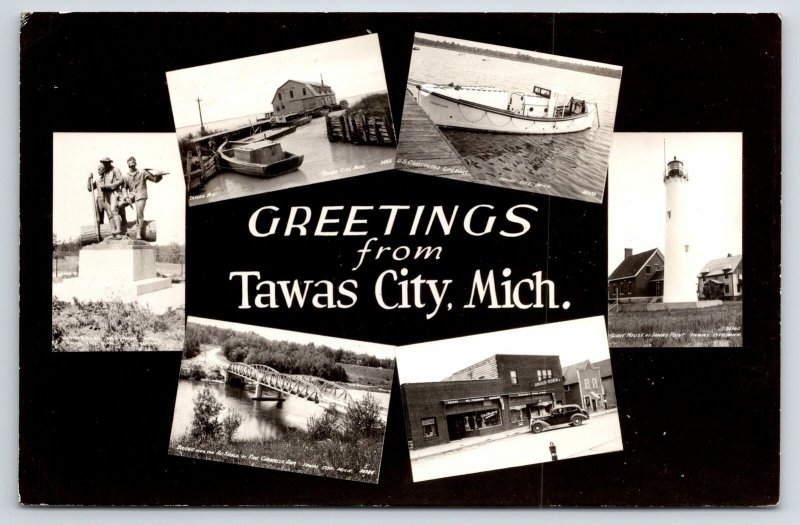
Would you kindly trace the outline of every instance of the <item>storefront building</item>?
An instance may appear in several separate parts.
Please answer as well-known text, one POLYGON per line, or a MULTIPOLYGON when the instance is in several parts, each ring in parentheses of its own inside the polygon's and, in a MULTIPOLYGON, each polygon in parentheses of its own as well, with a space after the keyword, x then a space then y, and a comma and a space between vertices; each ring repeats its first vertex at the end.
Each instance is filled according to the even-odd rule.
POLYGON ((558 356, 521 355, 498 354, 457 372, 440 382, 408 383, 401 385, 405 412, 407 436, 410 447, 417 449, 466 438, 491 434, 528 425, 531 415, 541 414, 554 404, 563 404, 565 399, 560 361, 558 356))

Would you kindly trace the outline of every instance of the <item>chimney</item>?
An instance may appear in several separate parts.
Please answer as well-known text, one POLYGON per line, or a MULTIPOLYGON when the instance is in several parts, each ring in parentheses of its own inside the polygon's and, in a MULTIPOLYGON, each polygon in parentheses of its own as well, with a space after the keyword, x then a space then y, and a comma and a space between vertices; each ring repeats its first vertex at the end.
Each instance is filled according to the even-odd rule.
POLYGON ((632 248, 625 248, 624 250, 625 258, 631 257, 632 255, 632 248))

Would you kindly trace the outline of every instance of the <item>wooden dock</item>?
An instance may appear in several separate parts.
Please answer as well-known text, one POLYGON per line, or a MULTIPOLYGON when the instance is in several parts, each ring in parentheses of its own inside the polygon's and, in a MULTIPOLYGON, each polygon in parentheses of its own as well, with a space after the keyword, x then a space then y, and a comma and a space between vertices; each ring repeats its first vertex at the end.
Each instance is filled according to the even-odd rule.
POLYGON ((341 111, 331 112, 326 115, 326 126, 328 141, 333 142, 344 142, 356 144, 364 144, 388 146, 392 146, 396 144, 391 116, 388 112, 381 114, 366 114, 362 112, 357 112, 350 114, 343 110, 341 111))
POLYGON ((459 180, 470 181, 474 180, 462 158, 418 104, 412 95, 410 91, 406 90, 403 114, 397 150, 396 169, 417 173, 442 176, 459 180))

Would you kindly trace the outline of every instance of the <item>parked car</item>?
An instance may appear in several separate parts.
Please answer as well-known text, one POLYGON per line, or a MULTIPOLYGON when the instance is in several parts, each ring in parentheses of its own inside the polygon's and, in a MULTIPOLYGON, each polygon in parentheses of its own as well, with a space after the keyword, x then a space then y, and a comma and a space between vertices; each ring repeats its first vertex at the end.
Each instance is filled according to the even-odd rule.
POLYGON ((532 417, 530 424, 530 428, 533 433, 539 433, 546 429, 557 425, 568 424, 575 426, 579 426, 590 417, 588 412, 579 406, 574 405, 561 405, 553 407, 549 414, 545 415, 532 417))

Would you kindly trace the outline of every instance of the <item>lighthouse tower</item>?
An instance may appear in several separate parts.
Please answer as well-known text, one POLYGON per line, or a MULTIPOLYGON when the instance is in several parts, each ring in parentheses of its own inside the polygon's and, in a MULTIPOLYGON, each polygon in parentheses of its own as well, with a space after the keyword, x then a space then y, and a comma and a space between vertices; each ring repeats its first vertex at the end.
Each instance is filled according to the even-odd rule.
POLYGON ((691 205, 689 201, 689 177, 683 163, 675 157, 667 165, 663 180, 666 188, 666 211, 664 289, 663 303, 684 302, 697 302, 695 275, 691 265, 692 255, 692 248, 689 240, 692 227, 689 220, 691 205))

